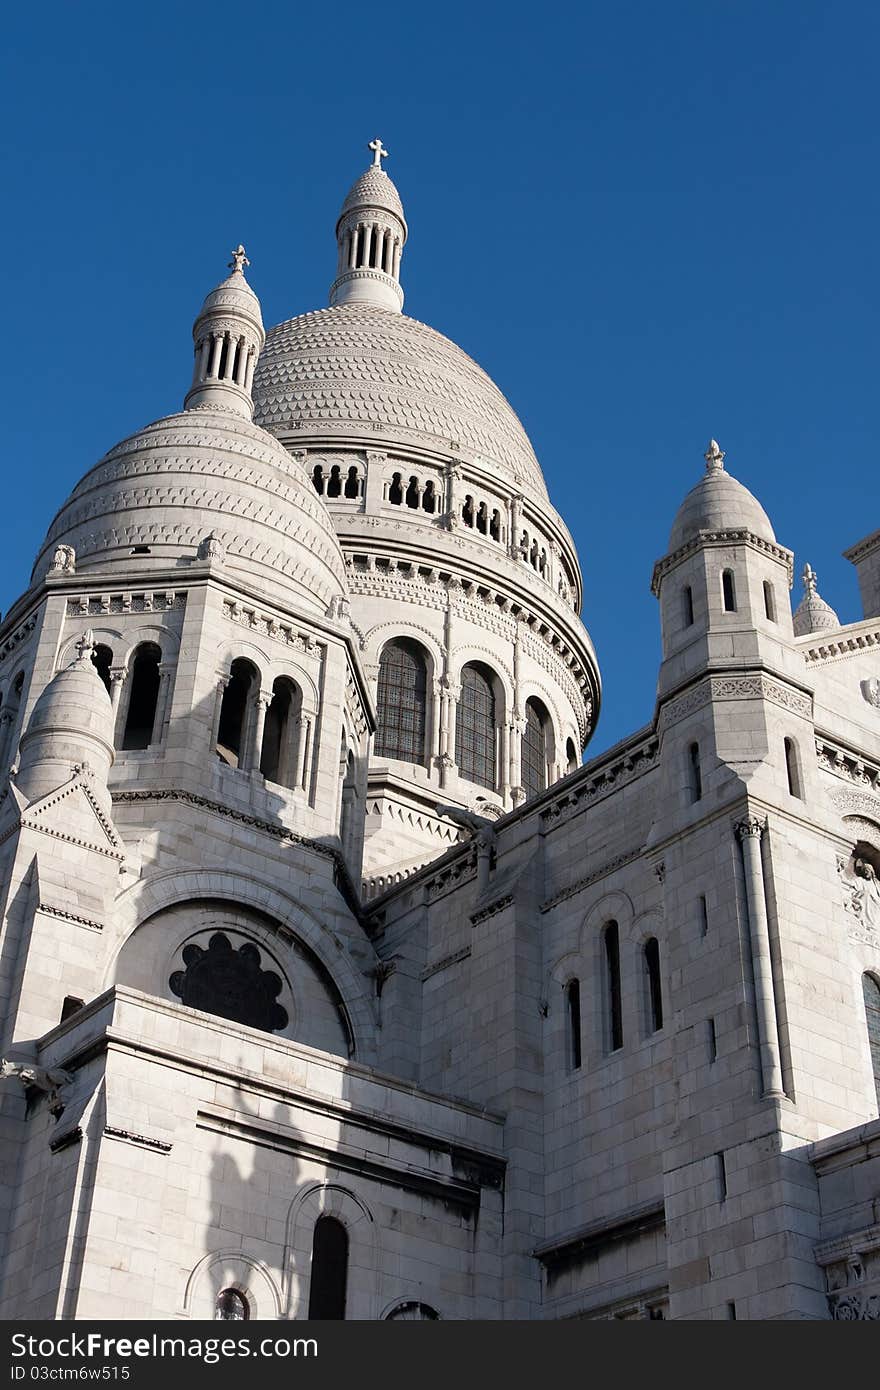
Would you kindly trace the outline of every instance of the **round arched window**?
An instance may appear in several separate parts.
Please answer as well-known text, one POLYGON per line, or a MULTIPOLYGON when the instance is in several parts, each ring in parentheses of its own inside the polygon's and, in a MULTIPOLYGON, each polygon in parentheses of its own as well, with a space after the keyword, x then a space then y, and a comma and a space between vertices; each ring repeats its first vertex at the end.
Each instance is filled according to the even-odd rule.
POLYGON ((237 1288, 227 1287, 218 1294, 215 1304, 214 1320, 249 1320, 250 1310, 246 1297, 237 1288))

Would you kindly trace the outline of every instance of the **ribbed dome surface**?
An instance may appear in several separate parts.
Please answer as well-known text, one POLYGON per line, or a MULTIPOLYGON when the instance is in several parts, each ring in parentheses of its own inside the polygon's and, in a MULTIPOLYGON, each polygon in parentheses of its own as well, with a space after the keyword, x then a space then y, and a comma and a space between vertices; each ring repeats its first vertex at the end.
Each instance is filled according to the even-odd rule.
POLYGON ((673 552, 689 541, 696 538, 701 531, 747 530, 765 540, 775 543, 775 534, 766 512, 749 490, 723 469, 719 468, 705 474, 697 485, 687 494, 676 515, 670 535, 668 551, 673 552))
POLYGON ((542 499, 548 497, 540 467, 522 425, 505 398, 485 372, 453 342, 422 323, 374 305, 348 304, 304 314, 270 330, 257 368, 253 390, 256 420, 274 433, 325 436, 363 434, 388 442, 432 448, 448 457, 454 445, 485 461, 542 499))
POLYGON ((358 207, 379 207, 391 210, 405 223, 404 213, 401 199, 397 189, 390 177, 380 168, 371 166, 356 180, 345 199, 340 216, 358 207))
POLYGON ((47 568, 57 543, 74 546, 77 570, 135 563, 141 574, 145 566, 195 560, 199 544, 211 532, 225 548, 228 568, 245 573, 273 591, 288 589, 310 607, 324 613, 331 598, 346 593, 343 558, 330 516, 302 468, 272 436, 235 413, 218 407, 201 407, 163 418, 118 444, 77 486, 53 522, 35 566, 35 577, 47 568), (140 552, 129 562, 134 547, 150 547, 140 552))

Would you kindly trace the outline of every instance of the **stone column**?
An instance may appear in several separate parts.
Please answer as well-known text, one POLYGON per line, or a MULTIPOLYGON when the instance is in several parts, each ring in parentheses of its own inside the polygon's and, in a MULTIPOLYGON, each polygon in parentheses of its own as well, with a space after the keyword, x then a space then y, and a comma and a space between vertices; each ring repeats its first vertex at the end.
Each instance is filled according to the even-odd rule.
POLYGON ((243 389, 247 373, 248 361, 248 351, 245 339, 241 337, 239 344, 236 364, 235 381, 237 385, 243 389))
POLYGON ((9 754, 9 744, 14 717, 16 712, 9 708, 0 709, 0 771, 5 772, 9 754))
POLYGON ((435 762, 440 756, 442 751, 441 744, 441 726, 444 721, 444 693, 440 680, 435 680, 432 687, 431 724, 431 757, 435 762))
POLYGON ((402 244, 396 240, 394 248, 393 269, 392 273, 395 279, 399 279, 399 274, 402 249, 402 244))
POLYGON ((246 765, 247 771, 259 771, 266 715, 272 702, 272 692, 259 691, 254 698, 252 725, 248 742, 248 751, 246 765))
POLYGON ((208 372, 209 377, 216 378, 218 373, 218 368, 223 345, 224 335, 220 334, 213 335, 213 343, 211 357, 208 372))
POLYGON ((374 228, 371 224, 364 227, 364 242, 361 263, 362 267, 369 267, 371 255, 372 242, 374 234, 374 228))
POLYGON ((250 348, 248 353, 246 378, 244 388, 246 392, 250 393, 251 391, 257 356, 254 348, 250 348))
POLYGON ((513 559, 520 559, 519 542, 519 535, 522 517, 523 496, 515 493, 508 501, 509 535, 509 553, 513 559))
POLYGON ((215 692, 215 700, 212 718, 211 747, 212 753, 216 748, 218 743, 219 729, 222 707, 223 696, 231 678, 228 674, 218 676, 215 692))
POLYGON ((773 981, 768 922, 761 850, 761 838, 767 822, 748 815, 734 827, 742 845, 759 1038, 764 1097, 775 1099, 784 1098, 773 981))
POLYGON ((349 231, 349 249, 348 268, 351 269, 355 268, 359 227, 356 226, 349 231))
POLYGON ((515 718, 510 721, 509 730, 510 764, 510 793, 514 806, 518 805, 525 800, 525 791, 521 784, 522 777, 521 766, 521 751, 522 741, 525 731, 525 720, 521 718, 515 718))

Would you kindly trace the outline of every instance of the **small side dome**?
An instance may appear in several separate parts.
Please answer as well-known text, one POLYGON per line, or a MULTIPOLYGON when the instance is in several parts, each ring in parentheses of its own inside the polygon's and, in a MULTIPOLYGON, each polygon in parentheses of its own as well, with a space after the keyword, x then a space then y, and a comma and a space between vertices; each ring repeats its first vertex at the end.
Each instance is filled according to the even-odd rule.
POLYGON ((803 572, 804 596, 793 616, 793 628, 795 636, 802 636, 838 628, 840 624, 838 616, 828 603, 823 600, 818 592, 818 578, 810 565, 806 564, 803 572))
POLYGON ((97 785, 106 787, 106 778, 113 761, 113 713, 110 697, 91 658, 94 647, 93 633, 89 630, 77 644, 77 658, 55 675, 36 701, 20 744, 19 766, 16 782, 23 794, 33 801, 68 780, 75 767, 88 767, 95 776, 97 785))
POLYGON ((766 512, 751 492, 724 469, 724 454, 715 440, 711 440, 705 456, 707 467, 702 479, 686 496, 675 517, 670 535, 668 550, 671 554, 704 531, 746 530, 767 541, 777 543, 774 531, 766 512))

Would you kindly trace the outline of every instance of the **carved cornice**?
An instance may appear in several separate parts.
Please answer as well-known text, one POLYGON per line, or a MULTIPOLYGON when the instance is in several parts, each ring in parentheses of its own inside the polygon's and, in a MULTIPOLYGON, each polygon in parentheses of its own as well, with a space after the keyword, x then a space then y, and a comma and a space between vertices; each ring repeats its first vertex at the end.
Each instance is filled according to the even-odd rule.
POLYGON ((0 662, 4 661, 26 639, 36 626, 38 618, 37 612, 33 612, 8 635, 0 646, 0 662))
POLYGON ((584 808, 584 804, 597 800, 644 775, 656 765, 659 754, 659 740, 652 733, 648 738, 622 751, 611 750, 611 756, 606 760, 599 759, 583 768, 564 790, 541 810, 541 819, 549 826, 563 818, 567 818, 584 808))
POLYGON ((138 1133, 108 1125, 105 1125, 103 1132, 104 1137, 127 1142, 139 1147, 143 1147, 164 1154, 170 1153, 172 1149, 171 1143, 138 1133))
POLYGON ((174 609, 181 610, 186 606, 186 591, 153 591, 94 594, 84 594, 67 598, 67 616, 98 616, 104 614, 116 614, 154 612, 166 612, 174 609))
POLYGON ((655 564, 651 584, 651 592, 658 597, 661 582, 667 573, 687 557, 706 545, 716 546, 747 545, 771 556, 786 566, 790 588, 793 580, 793 552, 777 543, 771 542, 745 529, 731 529, 733 530, 702 531, 693 539, 655 564))
MULTIPOLYGON (((828 638, 815 645, 801 650, 807 664, 825 664, 845 658, 857 652, 875 649, 880 645, 880 630, 836 638, 828 638)), ((817 635, 811 634, 815 641, 817 635)))
POLYGON ((543 914, 551 910, 562 902, 578 894, 598 881, 619 869, 641 858, 642 850, 638 848, 617 856, 601 865, 589 874, 566 885, 541 904, 539 910, 543 914))
POLYGON ((658 720, 658 728, 665 730, 697 710, 714 701, 749 699, 766 700, 802 717, 811 719, 813 715, 812 695, 774 679, 762 671, 751 674, 716 675, 703 678, 696 686, 662 704, 658 720))
POLYGON ((319 652, 318 644, 312 634, 297 628, 257 609, 230 599, 223 599, 222 616, 228 620, 295 650, 313 655, 319 652))
POLYGON ((515 896, 513 892, 507 892, 490 903, 478 909, 470 915, 470 920, 474 928, 478 925, 503 911, 515 901, 515 896))
POLYGON ((101 933, 104 929, 104 924, 96 919, 88 918, 48 903, 40 902, 37 911, 90 929, 101 933))
POLYGON ((423 983, 436 974, 470 957, 473 951, 470 944, 426 966, 419 976, 419 980, 423 983))
MULTIPOLYGON (((823 736, 817 735, 815 746, 818 765, 822 769, 860 788, 863 792, 874 794, 880 793, 880 766, 875 763, 823 736)), ((838 793, 834 793, 834 802, 842 812, 845 808, 838 793)), ((859 810, 858 803, 853 803, 851 807, 847 804, 846 809, 859 810)))

